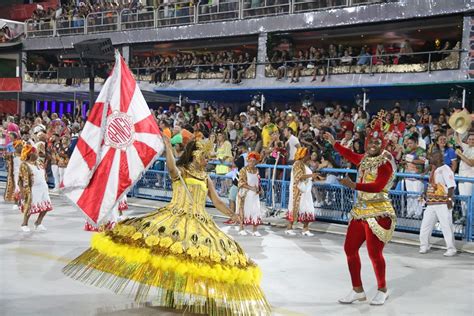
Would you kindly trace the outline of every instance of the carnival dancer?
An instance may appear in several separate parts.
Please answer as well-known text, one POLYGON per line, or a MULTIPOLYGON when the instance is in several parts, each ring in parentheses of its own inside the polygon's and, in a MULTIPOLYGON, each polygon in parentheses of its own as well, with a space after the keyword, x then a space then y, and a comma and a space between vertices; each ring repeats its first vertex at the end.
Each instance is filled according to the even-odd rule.
POLYGON ((243 167, 239 172, 237 205, 236 207, 239 215, 242 220, 240 227, 239 235, 248 235, 244 227, 246 225, 253 225, 252 236, 261 237, 261 235, 258 231, 258 226, 262 224, 262 213, 260 201, 260 194, 262 191, 258 169, 257 170, 256 165, 261 158, 260 154, 254 152, 250 152, 247 157, 247 166, 243 167))
POLYGON ((10 138, 11 142, 6 146, 6 151, 4 155, 5 165, 6 163, 7 176, 7 180, 5 189, 4 194, 4 201, 9 202, 14 202, 15 183, 14 180, 14 167, 13 163, 14 159, 15 145, 22 141, 17 140, 18 136, 14 133, 10 133, 10 138))
POLYGON ((366 140, 366 154, 357 154, 335 142, 331 134, 325 132, 325 137, 344 158, 358 167, 360 182, 355 183, 347 177, 339 181, 342 185, 358 191, 357 200, 351 212, 351 218, 348 228, 344 246, 353 287, 349 294, 338 301, 344 304, 367 300, 362 284, 361 275, 361 264, 359 254, 359 250, 365 240, 367 244, 368 253, 375 271, 378 287, 377 295, 371 300, 371 305, 383 305, 388 297, 385 275, 385 262, 383 251, 385 244, 391 240, 396 223, 396 217, 394 209, 389 198, 388 192, 393 183, 396 166, 393 156, 388 152, 384 150, 385 142, 383 131, 387 125, 383 120, 385 115, 383 110, 371 124, 371 131, 366 140))
POLYGON ((209 197, 218 210, 231 217, 236 221, 241 221, 219 198, 214 186, 205 169, 213 146, 205 141, 189 141, 180 159, 175 163, 169 139, 165 138, 166 161, 172 182, 173 193, 171 202, 153 213, 140 217, 130 218, 117 224, 113 230, 96 234, 92 237, 91 248, 74 260, 64 268, 65 274, 89 284, 100 284, 118 292, 131 292, 137 301, 142 302, 152 301, 153 305, 185 310, 190 313, 198 313, 212 315, 270 315, 270 308, 259 285, 261 272, 254 262, 250 260, 236 242, 220 230, 205 209, 206 198, 209 197))
POLYGON ((46 213, 53 210, 49 195, 48 188, 45 178, 45 171, 38 162, 38 156, 36 148, 26 143, 23 147, 21 155, 22 164, 20 166, 19 178, 18 183, 20 191, 21 199, 20 209, 23 214, 23 222, 21 228, 22 232, 29 232, 28 221, 32 214, 40 214, 35 222, 35 230, 46 231, 46 227, 42 223, 46 213))
POLYGON ((454 202, 453 197, 456 186, 452 169, 444 162, 444 157, 441 150, 434 149, 430 154, 430 164, 432 169, 426 194, 426 202, 427 206, 424 212, 420 230, 420 254, 426 254, 430 248, 429 239, 435 224, 439 220, 444 239, 448 250, 443 255, 448 257, 453 256, 457 253, 454 243, 454 233, 452 213, 454 202))
POLYGON ((290 185, 289 202, 287 215, 288 225, 285 234, 290 235, 296 235, 296 233, 293 229, 293 225, 295 222, 299 222, 303 223, 303 236, 315 236, 309 230, 309 224, 315 220, 315 212, 312 194, 312 180, 316 180, 318 175, 312 172, 308 165, 311 158, 311 155, 307 147, 301 147, 297 149, 295 156, 295 161, 292 167, 290 185))
POLYGON ((14 189, 14 200, 15 204, 12 209, 17 209, 19 208, 20 200, 20 190, 18 182, 19 178, 20 168, 22 162, 21 159, 21 155, 24 144, 23 140, 18 139, 18 140, 14 142, 14 146, 15 150, 13 157, 13 176, 15 188, 14 189))

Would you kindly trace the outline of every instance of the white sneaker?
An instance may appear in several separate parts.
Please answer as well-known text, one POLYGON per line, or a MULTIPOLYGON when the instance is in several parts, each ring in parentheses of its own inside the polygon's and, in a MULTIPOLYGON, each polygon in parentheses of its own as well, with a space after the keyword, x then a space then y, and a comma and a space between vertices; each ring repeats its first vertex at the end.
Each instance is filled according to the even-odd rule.
POLYGON ((422 249, 420 248, 419 252, 420 254, 424 254, 428 253, 428 249, 422 249))
POLYGON ((388 297, 389 297, 388 293, 383 292, 379 290, 376 295, 372 300, 370 303, 370 305, 383 305, 388 297))
POLYGON ((308 230, 309 231, 303 231, 302 234, 304 236, 311 237, 315 235, 312 233, 308 230))
POLYGON ((40 224, 41 225, 35 225, 35 230, 38 231, 47 231, 46 227, 44 225, 40 224))
POLYGON ((448 249, 443 255, 446 257, 451 257, 455 255, 456 255, 457 251, 456 249, 448 249))
POLYGON ((16 204, 12 206, 12 210, 19 210, 19 206, 16 204))
POLYGON ((31 231, 29 227, 27 226, 21 226, 21 230, 24 232, 30 232, 31 231))
POLYGON ((258 237, 262 237, 262 235, 257 231, 256 231, 252 233, 252 236, 258 237))
POLYGON ((356 301, 365 301, 366 299, 366 297, 365 292, 356 293, 358 292, 356 292, 352 289, 346 296, 338 300, 339 303, 344 304, 350 304, 356 301))
POLYGON ((296 231, 295 233, 294 230, 285 230, 285 234, 287 235, 294 236, 296 235, 296 231))
POLYGON ((238 235, 245 236, 249 235, 248 234, 245 230, 240 230, 238 233, 238 235))

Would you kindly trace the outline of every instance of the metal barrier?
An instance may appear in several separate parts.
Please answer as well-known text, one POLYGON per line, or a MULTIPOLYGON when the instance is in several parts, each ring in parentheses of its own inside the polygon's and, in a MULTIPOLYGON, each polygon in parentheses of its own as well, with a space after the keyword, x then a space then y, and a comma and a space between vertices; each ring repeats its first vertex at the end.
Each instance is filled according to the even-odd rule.
POLYGON ((162 4, 156 9, 152 7, 147 7, 133 11, 126 9, 119 11, 110 11, 91 13, 84 19, 80 17, 74 16, 71 21, 65 21, 53 23, 46 19, 37 21, 29 20, 25 21, 25 31, 26 37, 40 37, 97 33, 136 29, 161 27, 242 19, 284 14, 288 14, 361 5, 368 4, 383 3, 385 0, 231 0, 211 1, 201 0, 197 3, 185 2, 162 4))
POLYGON ((148 28, 152 28, 156 27, 156 18, 155 14, 156 12, 153 7, 149 6, 133 11, 127 9, 120 12, 120 16, 121 30, 142 29, 148 28))
POLYGON ((56 21, 56 35, 62 36, 63 35, 77 35, 86 34, 86 18, 83 18, 75 16, 70 20, 62 19, 56 21))
POLYGON ((198 10, 197 19, 196 23, 204 23, 221 21, 230 20, 235 20, 240 18, 241 6, 241 1, 235 0, 228 0, 230 1, 216 2, 210 3, 207 1, 199 1, 197 6, 198 10))
POLYGON ((93 13, 88 14, 86 20, 86 30, 87 34, 109 32, 116 31, 120 31, 119 14, 117 11, 106 11, 93 13))
POLYGON ((182 25, 190 24, 194 24, 196 20, 195 10, 195 6, 191 6, 189 2, 180 2, 172 4, 160 5, 157 11, 157 18, 156 27, 162 27, 182 25))
MULTIPOLYGON (((357 170, 347 169, 323 169, 319 172, 328 175, 325 182, 315 182, 312 190, 317 219, 323 221, 342 223, 348 223, 349 213, 353 205, 356 196, 356 192, 338 184, 337 179, 349 174, 356 174, 357 170)), ((408 211, 411 203, 420 203, 421 192, 412 192, 401 189, 401 182, 406 179, 418 179, 426 181, 428 176, 403 173, 397 173, 397 186, 390 191, 390 196, 397 215, 397 230, 401 231, 418 233, 421 225, 421 217, 411 216, 408 211)), ((142 177, 130 191, 129 196, 156 200, 169 201, 172 195, 171 181, 168 175, 164 158, 159 158, 154 164, 142 177)), ((276 179, 273 187, 271 180, 274 165, 258 165, 265 194, 262 196, 262 200, 268 207, 272 207, 272 196, 275 197, 275 209, 284 209, 288 208, 289 190, 289 180, 292 166, 277 166, 276 179)), ((453 213, 455 236, 468 241, 473 241, 474 233, 473 228, 474 220, 473 216, 474 204, 474 193, 470 196, 455 195, 453 213), (464 212, 466 216, 463 222, 459 221, 464 212)), ((228 190, 232 184, 230 178, 222 175, 217 175, 211 172, 210 177, 214 182, 217 191, 223 200, 227 200, 228 190)), ((6 181, 6 173, 4 159, 0 154, 0 181, 6 181)), ((455 177, 456 182, 467 182, 474 183, 474 178, 455 177)), ((438 227, 432 232, 436 235, 441 235, 438 227)), ((47 183, 52 187, 52 179, 50 178, 47 183)), ((211 205, 210 200, 207 205, 211 205)))
POLYGON ((281 66, 284 71, 284 77, 288 77, 290 71, 293 71, 298 66, 301 77, 310 76, 324 76, 328 77, 334 74, 362 74, 373 75, 377 73, 403 73, 430 72, 438 70, 442 70, 459 69, 461 59, 460 54, 467 51, 460 49, 457 44, 455 49, 443 51, 414 52, 409 54, 398 53, 394 54, 387 54, 356 56, 349 56, 329 58, 309 59, 300 60, 296 59, 283 61, 279 60, 277 61, 265 62, 265 77, 276 77, 281 66))
MULTIPOLYGON (((326 182, 315 182, 313 186, 313 197, 318 220, 340 223, 348 223, 349 213, 353 205, 356 195, 354 191, 339 185, 337 179, 349 174, 356 174, 357 170, 347 169, 324 169, 320 171, 328 176, 326 182)), ((397 173, 397 186, 389 193, 397 215, 397 230, 401 231, 418 233, 421 225, 421 217, 414 217, 408 214, 407 210, 413 202, 418 203, 422 193, 402 190, 400 184, 405 179, 421 178, 426 181, 428 177, 413 174, 397 173)), ((166 170, 164 158, 159 158, 153 167, 148 170, 133 189, 131 195, 138 197, 167 201, 171 199, 171 181, 166 170)), ((271 176, 274 165, 258 165, 264 191, 263 201, 268 207, 272 206, 272 196, 275 197, 275 208, 285 210, 288 206, 291 166, 277 166, 276 180, 272 187, 271 182, 271 176)), ((456 195, 453 212, 453 218, 456 222, 454 226, 456 237, 469 241, 473 241, 473 221, 474 199, 470 196, 456 195), (466 215, 464 222, 459 221, 464 208, 466 215)), ((230 178, 210 173, 210 177, 214 180, 217 191, 225 201, 227 197, 221 193, 228 193, 230 178)), ((455 177, 456 182, 469 182, 474 183, 474 178, 455 177)), ((441 235, 438 227, 432 232, 436 235, 441 235)))
POLYGON ((55 25, 54 21, 50 19, 48 19, 34 20, 30 19, 25 21, 25 35, 28 37, 45 37, 54 36, 55 34, 55 25))
POLYGON ((244 1, 243 3, 244 7, 242 11, 242 18, 253 18, 274 15, 287 14, 291 13, 292 7, 292 0, 253 0, 251 1, 244 1))
POLYGON ((318 10, 335 9, 336 8, 350 6, 350 0, 334 0, 330 1, 312 0, 293 0, 293 13, 297 13, 313 11, 318 10))

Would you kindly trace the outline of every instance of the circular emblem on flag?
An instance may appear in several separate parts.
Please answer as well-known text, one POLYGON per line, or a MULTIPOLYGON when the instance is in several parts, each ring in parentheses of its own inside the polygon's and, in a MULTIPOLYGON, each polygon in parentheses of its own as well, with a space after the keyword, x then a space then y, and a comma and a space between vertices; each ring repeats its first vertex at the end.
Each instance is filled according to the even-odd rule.
POLYGON ((105 144, 118 149, 125 150, 128 146, 132 144, 134 140, 134 136, 135 132, 133 122, 131 117, 126 114, 122 112, 114 111, 107 119, 106 125, 105 140, 105 144))

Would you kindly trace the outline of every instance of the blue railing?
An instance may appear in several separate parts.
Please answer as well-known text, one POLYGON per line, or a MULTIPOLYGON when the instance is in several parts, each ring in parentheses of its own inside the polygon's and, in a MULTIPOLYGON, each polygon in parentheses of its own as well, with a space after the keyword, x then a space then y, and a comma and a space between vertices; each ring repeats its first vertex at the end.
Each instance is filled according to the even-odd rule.
MULTIPOLYGON (((313 196, 318 220, 337 223, 347 223, 349 214, 355 199, 355 192, 338 184, 337 179, 347 175, 355 176, 357 170, 349 169, 323 169, 319 171, 327 176, 327 180, 323 182, 315 182, 313 186, 313 196)), ((260 171, 264 193, 262 200, 271 215, 286 209, 288 205, 291 166, 277 165, 274 185, 272 186, 273 165, 262 164, 257 166, 260 171)), ((171 181, 168 175, 164 158, 158 158, 150 169, 145 172, 142 177, 130 191, 128 196, 165 201, 171 200, 171 181)), ((390 194, 398 219, 396 229, 400 231, 418 233, 421 225, 421 217, 413 217, 408 214, 408 203, 416 203, 421 196, 421 192, 414 192, 403 190, 401 184, 403 180, 416 178, 426 182, 427 176, 405 173, 397 173, 396 185, 390 194)), ((472 242, 474 236, 473 223, 474 198, 470 196, 455 195, 455 200, 453 213, 455 232, 456 237, 472 242), (461 222, 463 210, 466 218, 461 222)), ((232 181, 230 177, 223 175, 218 175, 210 171, 210 177, 214 181, 216 189, 223 200, 227 200, 227 195, 232 181)), ((0 157, 0 181, 5 181, 6 177, 5 165, 2 157, 0 157)), ((455 177, 456 182, 474 182, 474 178, 455 177)), ((435 228, 433 235, 441 235, 440 231, 435 228)), ((210 166, 220 163, 211 161, 210 166)))

